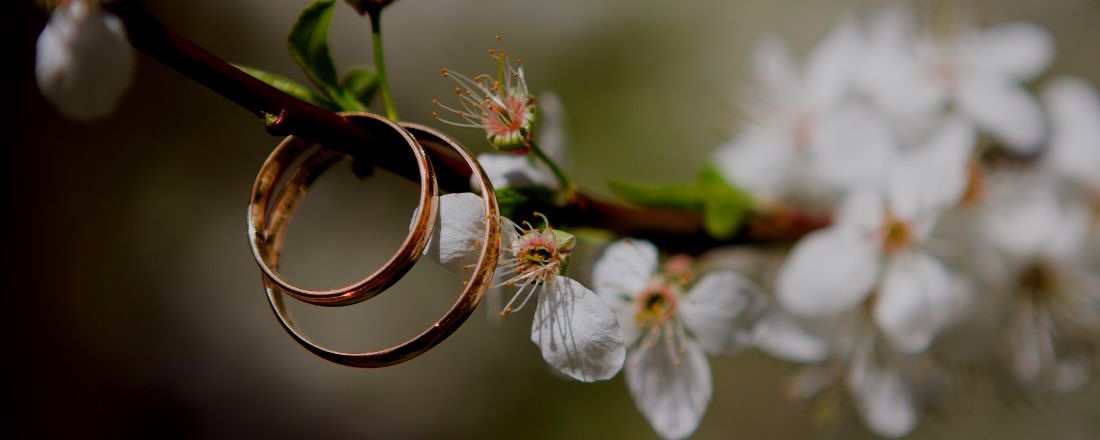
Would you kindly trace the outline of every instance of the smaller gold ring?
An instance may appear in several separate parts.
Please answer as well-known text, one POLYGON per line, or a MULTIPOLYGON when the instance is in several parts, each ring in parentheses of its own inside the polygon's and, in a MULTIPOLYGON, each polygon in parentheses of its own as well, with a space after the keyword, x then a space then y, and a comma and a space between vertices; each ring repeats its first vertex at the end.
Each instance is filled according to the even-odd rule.
MULTIPOLYGON (((354 367, 374 368, 389 366, 410 360, 426 352, 452 334, 474 311, 492 282, 498 260, 501 235, 496 197, 488 177, 472 155, 451 139, 431 128, 403 122, 402 126, 415 136, 418 142, 429 143, 450 148, 457 152, 467 164, 480 187, 486 214, 484 235, 479 260, 459 297, 446 313, 418 335, 398 345, 377 351, 356 353, 337 351, 321 346, 301 334, 286 310, 282 295, 286 291, 264 272, 264 282, 271 307, 283 327, 294 340, 313 354, 333 362, 354 367)), ((300 197, 317 174, 330 164, 327 158, 316 154, 307 159, 288 181, 283 192, 278 196, 268 229, 261 231, 268 238, 264 242, 273 267, 277 267, 285 227, 300 197)))
MULTIPOLYGON (((299 137, 289 136, 277 146, 264 163, 253 186, 247 218, 249 241, 255 259, 267 278, 277 285, 288 295, 305 302, 317 305, 334 306, 354 304, 368 299, 387 289, 407 272, 421 256, 430 238, 435 221, 438 198, 438 187, 431 163, 423 149, 407 131, 388 119, 367 113, 344 113, 343 115, 368 130, 393 131, 398 139, 408 144, 415 158, 419 173, 420 193, 412 229, 393 256, 381 267, 365 278, 351 285, 334 289, 316 290, 297 287, 284 279, 273 269, 275 265, 271 253, 280 246, 271 247, 267 242, 271 237, 264 232, 270 223, 285 223, 288 212, 273 209, 269 219, 268 207, 275 186, 296 159, 305 154, 314 146, 313 142, 299 137)), ((322 147, 315 152, 299 170, 309 170, 310 174, 307 184, 294 187, 284 186, 280 197, 300 198, 309 183, 343 155, 322 147)))

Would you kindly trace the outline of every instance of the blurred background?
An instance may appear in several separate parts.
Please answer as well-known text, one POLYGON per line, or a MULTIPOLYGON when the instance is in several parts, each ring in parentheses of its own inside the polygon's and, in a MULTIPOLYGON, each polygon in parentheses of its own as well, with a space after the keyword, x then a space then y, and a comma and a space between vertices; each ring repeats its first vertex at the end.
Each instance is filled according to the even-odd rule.
MULTIPOLYGON (((113 116, 93 124, 77 124, 64 119, 38 95, 33 75, 35 41, 48 16, 30 2, 5 2, 6 117, 3 167, 5 214, 3 265, 9 308, 5 395, 16 406, 2 429, 26 436, 77 434, 87 437, 223 437, 227 436, 405 438, 651 438, 655 435, 634 407, 621 376, 604 383, 578 384, 553 375, 529 340, 530 312, 498 322, 481 309, 456 334, 430 353, 398 367, 363 371, 331 364, 307 353, 284 334, 270 312, 245 237, 245 205, 256 171, 278 139, 268 136, 257 118, 145 56, 139 56, 134 82, 113 116)), ((454 86, 438 74, 443 66, 472 74, 493 69, 486 53, 501 33, 505 49, 525 60, 532 91, 556 90, 567 107, 575 177, 584 188, 604 195, 610 177, 659 182, 689 179, 735 128, 734 93, 747 76, 752 45, 768 32, 782 36, 804 55, 845 12, 867 15, 879 2, 771 0, 670 1, 399 0, 385 12, 384 29, 391 81, 402 118, 431 125, 431 98, 447 98, 454 86)), ((291 227, 284 268, 291 280, 313 288, 342 286, 374 270, 400 244, 415 202, 416 187, 383 174, 360 182, 345 165, 323 177, 291 227)), ((871 438, 852 413, 823 428, 812 423, 808 406, 782 397, 783 381, 798 368, 753 350, 732 358, 712 359, 716 393, 696 438, 871 438)), ((223 58, 305 80, 285 52, 285 33, 308 0, 195 0, 186 2, 146 1, 148 8, 165 23, 223 58)), ((353 307, 329 309, 293 304, 303 327, 322 342, 347 350, 366 350, 396 343, 417 333, 448 307, 459 291, 459 279, 425 262, 385 295, 353 307)), ((1004 401, 994 389, 963 393, 941 412, 924 418, 911 438, 1100 438, 1100 386, 1070 396, 1042 401, 1004 401)), ((967 4, 985 24, 1027 19, 1048 28, 1057 40, 1059 55, 1048 75, 1074 73, 1100 85, 1100 2, 1089 0, 985 0, 967 4)), ((371 62, 369 24, 341 4, 334 23, 333 51, 340 68, 371 62)), ((475 152, 487 148, 478 132, 447 129, 475 152)))

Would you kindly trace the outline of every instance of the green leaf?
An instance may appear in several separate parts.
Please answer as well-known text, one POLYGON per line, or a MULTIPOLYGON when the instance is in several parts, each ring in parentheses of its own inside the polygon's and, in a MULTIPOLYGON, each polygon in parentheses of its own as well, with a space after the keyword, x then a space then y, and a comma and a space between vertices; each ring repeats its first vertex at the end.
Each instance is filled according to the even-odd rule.
POLYGON ((646 184, 617 181, 608 182, 611 190, 620 197, 628 201, 639 205, 672 209, 697 210, 702 211, 704 229, 712 236, 719 239, 729 238, 736 233, 753 207, 753 200, 746 192, 729 184, 715 168, 709 166, 700 171, 697 182, 693 184, 646 184))
POLYGON ((341 87, 338 81, 335 64, 331 56, 328 40, 329 29, 336 4, 336 0, 316 0, 301 12, 291 29, 288 39, 288 47, 291 56, 313 83, 331 100, 338 104, 340 108, 347 110, 365 110, 363 106, 341 87))
POLYGON ((290 95, 302 100, 325 108, 329 110, 339 110, 338 106, 330 100, 323 96, 290 79, 280 75, 241 65, 235 64, 233 65, 248 74, 290 95))
POLYGON ((352 96, 365 107, 369 107, 372 100, 379 87, 379 78, 376 70, 372 67, 361 66, 350 69, 346 72, 342 82, 342 86, 344 91, 352 96))
POLYGON ((720 197, 715 197, 707 200, 703 210, 703 225, 708 234, 717 239, 724 239, 732 237, 738 230, 749 211, 749 206, 741 203, 737 200, 720 197))
POLYGON ((671 184, 648 184, 617 180, 608 182, 609 187, 616 195, 625 200, 639 205, 675 209, 701 209, 705 200, 705 196, 699 185, 671 184))

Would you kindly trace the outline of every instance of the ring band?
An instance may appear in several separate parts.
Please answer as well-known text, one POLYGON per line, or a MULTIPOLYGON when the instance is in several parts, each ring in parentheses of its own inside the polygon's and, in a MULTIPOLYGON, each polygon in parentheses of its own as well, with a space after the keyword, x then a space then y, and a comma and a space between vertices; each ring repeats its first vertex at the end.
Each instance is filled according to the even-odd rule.
MULTIPOLYGON (((499 210, 494 192, 487 176, 471 154, 451 139, 433 129, 419 125, 403 123, 402 127, 415 136, 418 142, 452 149, 467 163, 473 176, 480 186, 486 214, 484 235, 479 260, 470 279, 465 282, 462 293, 446 313, 418 335, 401 344, 377 351, 356 353, 336 351, 320 346, 301 334, 290 317, 283 301, 283 293, 289 293, 264 271, 264 283, 271 306, 280 323, 295 341, 312 353, 327 360, 348 366, 370 368, 390 366, 413 359, 429 350, 452 334, 469 317, 491 285, 499 254, 500 241, 499 210)), ((291 176, 277 199, 267 228, 258 232, 266 238, 263 242, 272 267, 277 267, 285 228, 298 201, 314 178, 334 162, 321 149, 306 159, 298 170, 291 176)), ((361 115, 349 113, 348 118, 356 119, 361 115)), ((395 283, 398 274, 389 284, 395 283)))
MULTIPOLYGON (((407 131, 388 119, 366 113, 345 113, 344 115, 369 130, 392 131, 411 148, 416 161, 420 177, 420 193, 412 229, 393 256, 380 268, 365 278, 351 285, 335 289, 315 290, 297 287, 284 279, 275 271, 272 255, 281 245, 271 246, 269 242, 271 235, 267 232, 269 223, 285 223, 287 219, 278 217, 291 215, 289 210, 272 210, 269 219, 268 210, 274 188, 295 160, 310 150, 315 143, 304 138, 289 136, 277 146, 262 166, 252 190, 247 219, 250 245, 255 259, 267 278, 282 289, 287 295, 311 304, 329 306, 342 306, 364 301, 384 291, 404 275, 418 260, 430 238, 435 221, 438 198, 438 187, 431 163, 423 149, 407 131)), ((300 199, 309 183, 344 155, 321 147, 298 170, 309 170, 310 176, 304 185, 293 186, 285 185, 279 198, 300 199)))

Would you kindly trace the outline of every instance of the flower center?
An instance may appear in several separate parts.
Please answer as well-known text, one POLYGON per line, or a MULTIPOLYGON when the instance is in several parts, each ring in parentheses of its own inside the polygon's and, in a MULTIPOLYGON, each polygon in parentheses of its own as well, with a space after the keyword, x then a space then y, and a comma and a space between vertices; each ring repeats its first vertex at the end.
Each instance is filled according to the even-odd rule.
POLYGON ((912 244, 913 238, 913 232, 911 227, 908 223, 889 215, 883 227, 882 234, 883 237, 882 242, 883 249, 888 253, 892 253, 906 249, 912 244))
POLYGON ((575 244, 575 238, 570 234, 547 227, 537 229, 525 222, 526 229, 515 226, 516 232, 520 234, 505 251, 498 265, 497 275, 507 279, 493 287, 506 286, 520 286, 501 313, 502 317, 523 307, 534 294, 537 287, 552 285, 556 276, 563 271, 575 244), (523 298, 519 305, 513 309, 512 306, 519 298, 523 298))
POLYGON ((1017 281, 1027 294, 1037 298, 1039 298, 1053 295, 1059 290, 1061 282, 1056 270, 1048 264, 1041 262, 1036 262, 1023 269, 1018 275, 1017 281))
POLYGON ((638 311, 635 317, 637 325, 643 328, 660 326, 668 322, 675 317, 678 298, 672 286, 662 279, 658 278, 653 280, 644 292, 637 298, 638 311))

